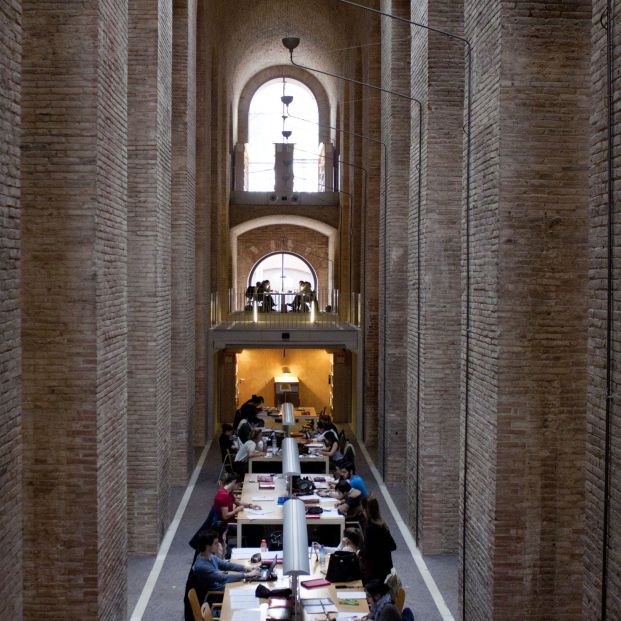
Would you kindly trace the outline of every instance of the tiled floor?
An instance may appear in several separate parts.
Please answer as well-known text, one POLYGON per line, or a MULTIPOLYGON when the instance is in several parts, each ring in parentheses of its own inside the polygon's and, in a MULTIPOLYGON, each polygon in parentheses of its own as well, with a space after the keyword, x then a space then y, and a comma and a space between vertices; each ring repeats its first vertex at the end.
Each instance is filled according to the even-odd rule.
MULTIPOLYGON (((206 517, 216 490, 216 480, 220 467, 218 446, 215 442, 209 450, 197 482, 181 520, 142 618, 146 621, 181 621, 183 617, 183 592, 193 553, 187 542, 206 517)), ((406 589, 406 605, 411 607, 417 621, 440 621, 443 617, 439 612, 404 540, 395 519, 388 509, 369 465, 364 458, 362 451, 358 449, 356 462, 358 472, 364 479, 370 492, 376 496, 384 508, 383 515, 399 548, 393 555, 393 561, 406 589)), ((457 618, 457 557, 450 554, 423 558, 452 616, 457 618)), ((129 558, 128 575, 128 618, 131 618, 155 560, 155 556, 133 556, 129 558)), ((397 485, 388 490, 394 503, 401 514, 405 515, 405 496, 397 485)), ((171 516, 175 515, 185 489, 175 488, 171 501, 171 516)), ((139 621, 136 615, 132 621, 139 621)))

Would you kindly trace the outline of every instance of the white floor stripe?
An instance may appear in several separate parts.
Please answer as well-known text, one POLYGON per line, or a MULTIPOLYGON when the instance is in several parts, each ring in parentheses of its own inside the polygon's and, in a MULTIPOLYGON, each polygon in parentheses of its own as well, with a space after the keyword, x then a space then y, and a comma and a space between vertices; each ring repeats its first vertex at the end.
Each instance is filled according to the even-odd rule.
POLYGON ((439 612, 442 617, 443 621, 455 621, 439 590, 430 572, 427 567, 414 539, 407 526, 401 517, 399 512, 391 497, 389 492, 363 443, 358 443, 375 479, 412 556, 430 594, 439 612))
POLYGON ((205 447, 200 456, 175 515, 163 539, 155 561, 151 571, 143 588, 142 592, 129 621, 141 621, 151 596, 175 535, 178 527, 189 501, 202 468, 212 441, 209 441, 205 447))

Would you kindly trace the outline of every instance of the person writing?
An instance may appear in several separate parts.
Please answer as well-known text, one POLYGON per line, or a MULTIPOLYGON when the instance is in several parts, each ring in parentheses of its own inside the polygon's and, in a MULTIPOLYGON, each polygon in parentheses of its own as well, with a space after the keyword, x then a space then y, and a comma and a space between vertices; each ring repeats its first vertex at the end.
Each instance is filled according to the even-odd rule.
POLYGON ((235 521, 236 515, 245 508, 249 508, 260 509, 260 506, 249 503, 240 503, 234 495, 234 493, 238 488, 238 473, 231 473, 226 476, 223 486, 219 489, 214 498, 214 507, 217 519, 224 522, 230 523, 235 521))
POLYGON ((359 475, 355 474, 353 465, 351 462, 343 461, 337 466, 337 473, 341 480, 344 480, 349 482, 352 488, 357 489, 361 492, 362 497, 365 498, 369 495, 363 479, 359 475))
POLYGON ((362 496, 360 490, 352 488, 348 481, 340 480, 335 487, 335 493, 338 501, 336 507, 339 513, 343 515, 348 519, 358 519, 359 517, 363 517, 361 504, 362 496))

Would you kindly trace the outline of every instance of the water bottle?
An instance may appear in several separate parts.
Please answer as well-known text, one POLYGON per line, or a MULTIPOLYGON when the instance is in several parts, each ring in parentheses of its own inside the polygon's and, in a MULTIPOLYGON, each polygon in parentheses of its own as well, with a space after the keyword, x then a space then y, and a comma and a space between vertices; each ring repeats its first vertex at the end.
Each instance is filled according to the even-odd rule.
POLYGON ((260 545, 260 551, 263 553, 268 551, 268 547, 266 539, 262 539, 260 545))
POLYGON ((325 568, 326 554, 324 545, 320 545, 319 558, 319 566, 320 570, 324 570, 325 568))

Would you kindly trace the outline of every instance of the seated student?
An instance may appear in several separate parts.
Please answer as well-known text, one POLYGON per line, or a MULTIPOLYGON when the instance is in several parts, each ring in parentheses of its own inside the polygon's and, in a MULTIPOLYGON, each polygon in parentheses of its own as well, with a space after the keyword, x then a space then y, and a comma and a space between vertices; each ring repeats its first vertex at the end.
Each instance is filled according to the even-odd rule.
POLYGON ((224 460, 228 452, 234 452, 235 448, 232 436, 233 436, 234 428, 230 423, 222 423, 222 429, 221 434, 219 438, 219 444, 221 452, 222 462, 224 460))
MULTIPOLYGON (((320 451, 322 455, 328 456, 330 460, 330 469, 334 470, 337 463, 343 459, 343 454, 339 447, 339 440, 338 435, 334 429, 326 429, 323 435, 323 440, 325 448, 320 451)), ((319 427, 321 431, 323 427, 319 427)))
POLYGON ((387 526, 381 517, 377 498, 370 497, 366 503, 366 526, 364 530, 364 543, 360 552, 361 562, 361 568, 366 579, 376 578, 383 581, 390 572, 393 566, 391 551, 396 551, 396 544, 387 526))
POLYGON ((192 567, 194 581, 200 601, 203 601, 208 591, 223 591, 226 584, 232 582, 237 582, 259 574, 258 568, 248 569, 242 565, 224 560, 217 556, 219 542, 217 533, 213 531, 206 531, 199 536, 199 554, 192 567), (238 572, 236 573, 224 573, 226 572, 238 572))
POLYGON ((362 536, 360 530, 356 528, 346 528, 344 532, 342 539, 338 546, 330 551, 341 551, 352 552, 358 554, 362 546, 362 536))
POLYGON ((234 493, 238 486, 238 480, 239 476, 236 472, 227 475, 222 486, 215 495, 213 504, 218 521, 229 523, 235 521, 236 515, 245 508, 261 508, 251 503, 241 503, 235 498, 234 493))
POLYGON ((367 595, 367 600, 369 607, 369 613, 367 618, 376 621, 401 621, 401 614, 393 602, 389 587, 383 582, 377 579, 373 579, 364 584, 364 588, 367 595))
POLYGON ((364 516, 363 515, 361 503, 362 497, 360 490, 352 488, 349 482, 341 479, 335 486, 335 492, 337 500, 338 500, 337 507, 338 512, 346 517, 346 519, 357 519, 364 516))
POLYGON ((352 488, 357 489, 361 492, 363 499, 369 495, 365 484, 363 480, 359 475, 355 474, 354 466, 349 462, 343 461, 338 464, 337 473, 341 479, 349 482, 352 488))
POLYGON ((251 433, 249 439, 241 445, 235 457, 233 465, 235 472, 242 474, 248 471, 249 459, 253 457, 261 456, 265 454, 262 450, 262 433, 261 429, 254 429, 251 433))
POLYGON ((260 395, 253 394, 250 399, 245 402, 239 409, 240 416, 240 420, 245 418, 251 424, 259 426, 263 426, 264 422, 258 415, 262 408, 262 404, 264 403, 264 398, 260 395))
POLYGON ((254 428, 253 424, 245 418, 243 418, 236 429, 236 434, 239 440, 240 445, 248 441, 251 433, 254 428))

